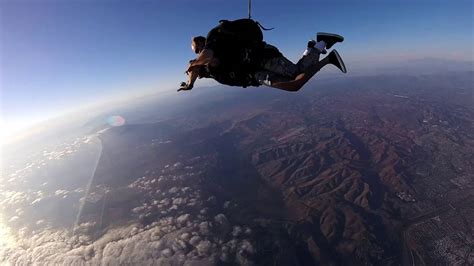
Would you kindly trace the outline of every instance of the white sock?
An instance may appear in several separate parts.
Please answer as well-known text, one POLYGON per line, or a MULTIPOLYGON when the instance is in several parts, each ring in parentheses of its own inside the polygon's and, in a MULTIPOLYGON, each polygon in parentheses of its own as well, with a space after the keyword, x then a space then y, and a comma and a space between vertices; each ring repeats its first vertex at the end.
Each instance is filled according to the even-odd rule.
POLYGON ((326 51, 325 49, 326 43, 323 41, 319 41, 319 43, 318 41, 314 47, 320 51, 322 53, 326 51))

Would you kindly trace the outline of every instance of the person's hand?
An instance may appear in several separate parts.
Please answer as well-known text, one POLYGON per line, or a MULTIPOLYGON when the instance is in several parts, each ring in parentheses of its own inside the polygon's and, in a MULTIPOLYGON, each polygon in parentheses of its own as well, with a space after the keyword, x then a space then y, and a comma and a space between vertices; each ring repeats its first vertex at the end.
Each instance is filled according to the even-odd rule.
POLYGON ((189 85, 185 82, 181 82, 180 87, 177 91, 179 92, 180 91, 191 90, 193 87, 193 85, 189 84, 189 85))

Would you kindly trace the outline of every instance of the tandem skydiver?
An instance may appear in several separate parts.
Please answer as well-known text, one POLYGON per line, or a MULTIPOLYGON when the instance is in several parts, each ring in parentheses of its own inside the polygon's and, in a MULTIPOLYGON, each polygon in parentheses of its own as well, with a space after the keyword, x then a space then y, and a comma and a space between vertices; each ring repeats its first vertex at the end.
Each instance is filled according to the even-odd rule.
POLYGON ((241 19, 234 21, 223 21, 216 27, 210 31, 207 37, 199 36, 193 38, 191 45, 193 51, 198 55, 196 59, 191 60, 187 70, 188 82, 182 82, 179 91, 192 89, 197 78, 212 78, 220 83, 232 86, 239 86, 243 87, 264 85, 275 88, 290 91, 299 91, 320 69, 329 64, 334 65, 346 74, 346 68, 342 59, 336 50, 332 50, 324 59, 319 60, 320 54, 324 54, 336 43, 345 40, 341 35, 326 33, 318 33, 316 41, 310 40, 301 59, 295 64, 289 60, 275 47, 264 42, 260 24, 250 19, 241 19))

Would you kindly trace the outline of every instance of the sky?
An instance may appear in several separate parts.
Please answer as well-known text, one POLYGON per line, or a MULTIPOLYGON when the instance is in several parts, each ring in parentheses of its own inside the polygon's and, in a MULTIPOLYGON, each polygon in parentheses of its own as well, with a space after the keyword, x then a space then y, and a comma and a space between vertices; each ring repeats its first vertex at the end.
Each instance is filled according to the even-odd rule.
MULTIPOLYGON (((184 72, 187 62, 195 56, 190 48, 191 36, 204 35, 222 19, 237 19, 247 16, 247 0, 151 1, 139 0, 118 1, 106 0, 0 0, 0 69, 1 131, 10 133, 45 119, 88 104, 146 92, 169 93, 174 92, 181 81, 186 79, 184 72)), ((460 60, 473 60, 473 0, 370 0, 323 1, 319 0, 252 0, 252 16, 266 27, 275 27, 272 31, 264 32, 266 41, 277 46, 290 59, 295 61, 304 50, 307 40, 314 37, 318 31, 339 33, 345 37, 345 42, 336 46, 348 66, 352 62, 362 64, 427 57, 433 57, 460 60)))

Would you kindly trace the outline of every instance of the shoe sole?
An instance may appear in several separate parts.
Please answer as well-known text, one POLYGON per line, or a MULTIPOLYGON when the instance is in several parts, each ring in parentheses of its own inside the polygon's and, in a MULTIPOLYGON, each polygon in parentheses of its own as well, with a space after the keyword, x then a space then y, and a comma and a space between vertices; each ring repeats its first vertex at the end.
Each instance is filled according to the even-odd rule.
POLYGON ((319 35, 323 35, 327 36, 334 37, 341 39, 341 43, 342 42, 344 41, 344 37, 340 35, 336 34, 329 33, 323 32, 317 32, 317 36, 319 35))
POLYGON ((334 53, 338 62, 342 69, 340 70, 344 73, 347 73, 347 70, 343 61, 341 57, 337 51, 338 50, 333 49, 335 50, 332 50, 332 53, 334 53))

